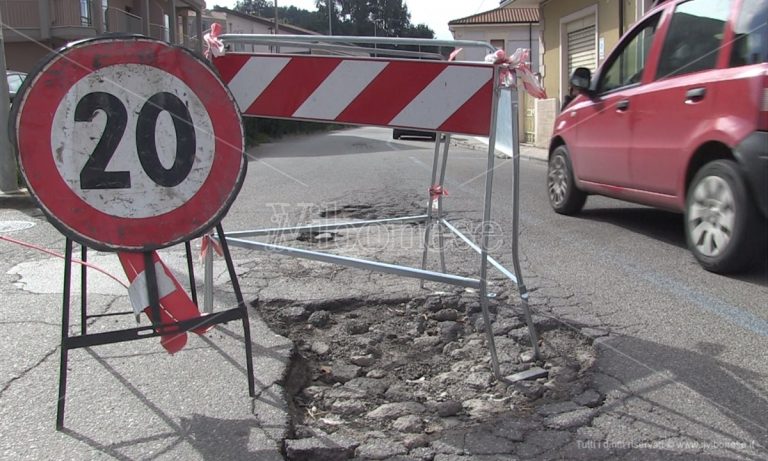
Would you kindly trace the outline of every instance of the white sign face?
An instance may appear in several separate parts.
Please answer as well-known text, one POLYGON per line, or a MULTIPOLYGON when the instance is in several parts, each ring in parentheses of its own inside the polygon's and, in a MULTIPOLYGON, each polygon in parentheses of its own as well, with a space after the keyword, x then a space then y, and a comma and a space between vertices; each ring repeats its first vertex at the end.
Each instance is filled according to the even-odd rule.
POLYGON ((88 74, 69 89, 56 110, 52 124, 51 147, 56 167, 69 188, 86 203, 105 214, 122 218, 141 218, 158 216, 182 206, 199 191, 209 175, 213 163, 215 143, 211 118, 202 102, 185 83, 173 75, 158 68, 139 64, 121 64, 103 68, 88 74))

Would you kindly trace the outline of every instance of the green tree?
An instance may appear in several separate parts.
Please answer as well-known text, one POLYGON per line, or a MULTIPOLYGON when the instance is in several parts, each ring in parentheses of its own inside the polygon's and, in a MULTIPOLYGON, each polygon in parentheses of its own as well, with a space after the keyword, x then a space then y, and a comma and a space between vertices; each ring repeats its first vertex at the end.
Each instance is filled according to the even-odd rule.
MULTIPOLYGON (((403 0, 316 0, 317 11, 306 11, 293 6, 287 7, 278 7, 278 14, 280 21, 317 32, 327 34, 329 30, 328 21, 328 12, 330 7, 332 18, 332 31, 334 35, 434 38, 434 32, 425 24, 413 25, 410 21, 411 15, 403 0)), ((274 1, 262 0, 238 0, 233 9, 242 13, 269 18, 274 17, 274 1)))
POLYGON ((335 35, 341 35, 341 26, 339 22, 339 12, 342 7, 340 0, 316 0, 315 4, 318 10, 317 13, 324 23, 322 30, 325 34, 329 32, 328 12, 330 8, 332 18, 331 19, 331 32, 335 35))
POLYGON ((413 26, 410 21, 411 15, 403 0, 317 0, 316 4, 320 13, 327 19, 328 3, 333 7, 334 25, 334 34, 343 35, 364 36, 413 37, 433 38, 435 33, 425 25, 413 26), (335 24, 338 24, 338 33, 335 24))
POLYGON ((234 11, 256 16, 264 16, 273 4, 269 4, 266 0, 238 0, 233 8, 234 11))

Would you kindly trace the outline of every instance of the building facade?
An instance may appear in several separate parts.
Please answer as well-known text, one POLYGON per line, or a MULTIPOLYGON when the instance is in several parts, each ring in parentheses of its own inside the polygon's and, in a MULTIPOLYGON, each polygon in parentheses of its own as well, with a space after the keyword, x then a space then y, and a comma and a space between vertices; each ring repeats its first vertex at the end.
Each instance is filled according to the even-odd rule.
MULTIPOLYGON (((532 72, 538 72, 539 65, 540 47, 539 12, 538 8, 521 8, 501 7, 463 18, 453 20, 449 22, 449 28, 455 40, 469 40, 486 42, 497 49, 501 49, 511 54, 518 48, 525 48, 530 50, 532 72)), ((520 93, 519 114, 520 138, 522 142, 535 143, 535 101, 525 93, 520 93)), ((458 58, 463 60, 476 61, 483 61, 486 51, 477 48, 462 50, 458 58)))
POLYGON ((6 64, 8 69, 29 72, 39 60, 52 51, 72 41, 110 33, 136 33, 184 45, 200 51, 202 43, 202 11, 205 5, 203 0, 4 0, 0 4, 0 13, 2 17, 2 30, 5 44, 6 64), (194 18, 192 28, 188 26, 190 17, 194 18))

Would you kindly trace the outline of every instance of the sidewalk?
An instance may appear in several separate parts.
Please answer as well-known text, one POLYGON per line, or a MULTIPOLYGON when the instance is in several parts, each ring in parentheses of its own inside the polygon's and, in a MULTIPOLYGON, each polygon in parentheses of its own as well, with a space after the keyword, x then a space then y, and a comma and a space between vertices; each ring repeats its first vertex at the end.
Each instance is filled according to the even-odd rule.
MULTIPOLYGON (((451 143, 461 148, 483 151, 487 151, 488 147, 488 138, 476 137, 452 137, 451 143)), ((544 162, 548 162, 548 153, 546 149, 524 144, 520 144, 520 154, 522 158, 544 162)), ((496 156, 500 158, 511 158, 511 153, 497 147, 496 152, 496 156)))
MULTIPOLYGON (((64 431, 54 431, 58 377, 63 273, 64 261, 5 241, 0 243, 3 304, 2 334, 9 339, 0 345, 0 434, 0 459, 46 459, 55 453, 58 459, 142 459, 155 456, 168 459, 212 459, 282 461, 281 446, 289 427, 288 412, 282 383, 293 346, 288 340, 271 332, 257 316, 251 316, 257 398, 248 397, 242 326, 237 322, 219 326, 204 336, 190 334, 186 349, 172 356, 165 353, 155 338, 70 351, 64 431)), ((0 199, 0 231, 5 236, 62 253, 64 238, 32 205, 9 208, 7 196, 0 199)), ((130 310, 126 288, 100 273, 88 271, 88 308, 90 314, 109 314, 130 310)), ((88 323, 91 333, 136 326, 132 316, 92 318, 88 323)), ((88 262, 122 278, 122 269, 114 254, 92 251, 88 253, 88 262)), ((71 334, 79 334, 80 270, 75 266, 72 283, 71 334)), ((183 282, 187 268, 182 248, 173 247, 162 251, 164 259, 183 282)), ((222 308, 237 305, 222 277, 217 277, 216 301, 222 308)), ((242 256, 234 262, 239 269, 251 263, 249 258, 242 256)), ((253 299, 254 293, 244 289, 246 299, 253 299)), ((217 261, 217 274, 225 272, 217 261)))

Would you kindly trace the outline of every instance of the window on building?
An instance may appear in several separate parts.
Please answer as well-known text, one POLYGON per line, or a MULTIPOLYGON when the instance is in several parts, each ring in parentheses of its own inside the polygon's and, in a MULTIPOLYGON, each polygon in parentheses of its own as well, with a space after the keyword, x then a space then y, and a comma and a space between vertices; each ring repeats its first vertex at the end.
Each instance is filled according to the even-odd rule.
POLYGON ((81 26, 86 27, 92 26, 92 17, 91 13, 90 0, 80 0, 81 25, 81 26))
POLYGON ((676 6, 664 43, 659 61, 656 77, 658 79, 696 72, 715 68, 723 35, 724 28, 730 12, 730 0, 692 0, 676 6))

